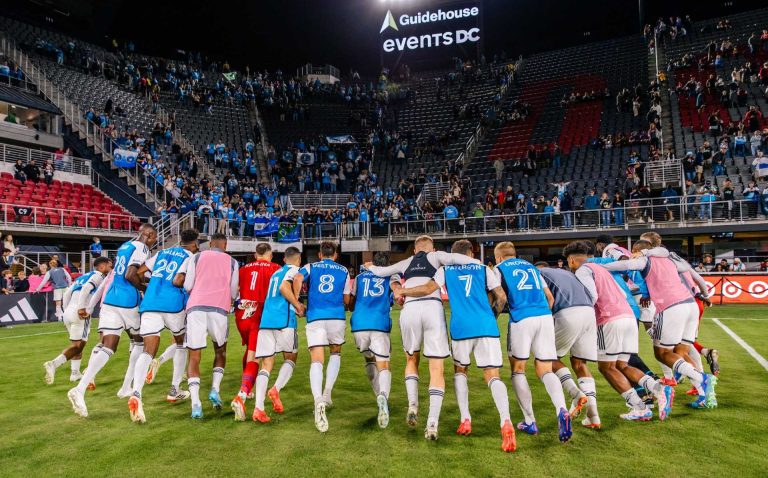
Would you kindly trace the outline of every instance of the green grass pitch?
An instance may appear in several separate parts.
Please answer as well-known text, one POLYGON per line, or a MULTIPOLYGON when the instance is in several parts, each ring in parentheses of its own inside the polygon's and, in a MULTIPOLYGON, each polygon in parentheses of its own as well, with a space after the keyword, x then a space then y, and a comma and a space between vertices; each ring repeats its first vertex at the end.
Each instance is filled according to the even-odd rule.
MULTIPOLYGON (((470 403, 474 431, 471 437, 457 437, 458 413, 452 386, 452 363, 446 360, 446 397, 441 416, 439 442, 428 442, 422 437, 427 407, 427 366, 422 361, 419 426, 411 429, 404 423, 406 404, 403 376, 404 361, 397 325, 393 330, 391 421, 387 430, 377 428, 375 400, 350 333, 343 348, 341 372, 334 391, 334 407, 329 410, 330 431, 323 435, 314 430, 305 336, 300 330, 300 356, 294 375, 282 395, 286 410, 283 415, 272 414, 270 424, 236 423, 228 407, 216 413, 204 399, 205 420, 191 421, 189 402, 172 405, 163 401, 170 381, 172 363, 164 364, 155 383, 144 388, 146 425, 130 423, 126 402, 115 397, 127 363, 127 339, 97 378, 97 390, 86 395, 90 415, 86 420, 75 416, 67 399, 69 363, 60 368, 53 386, 44 385, 42 363, 56 356, 68 343, 61 324, 43 324, 0 329, 0 355, 3 361, 0 383, 0 475, 5 476, 272 476, 400 476, 419 477, 444 476, 661 477, 690 476, 767 476, 768 460, 765 448, 766 422, 763 405, 768 393, 768 373, 748 353, 711 320, 703 320, 699 340, 720 350, 722 371, 717 389, 720 407, 712 411, 687 409, 686 385, 679 386, 674 409, 668 422, 624 423, 617 416, 627 408, 593 366, 603 427, 599 432, 585 429, 575 422, 572 443, 559 444, 554 411, 541 383, 534 377, 531 363, 529 374, 541 435, 533 437, 518 433, 518 452, 509 455, 501 452, 497 413, 479 369, 470 370, 470 403)), ((723 306, 709 309, 706 318, 717 317, 764 356, 768 356, 768 317, 765 306, 723 306)), ((227 404, 239 388, 242 347, 234 328, 221 396, 227 404)), ((201 394, 207 396, 213 350, 204 351, 201 394)), ((507 363, 501 376, 510 388, 512 421, 522 419, 510 385, 507 363)), ((641 355, 653 364, 649 337, 640 334, 641 355)), ((83 361, 83 369, 98 335, 94 332, 83 361)), ((160 350, 171 340, 165 336, 160 350)), ((248 417, 254 402, 248 401, 248 417)))

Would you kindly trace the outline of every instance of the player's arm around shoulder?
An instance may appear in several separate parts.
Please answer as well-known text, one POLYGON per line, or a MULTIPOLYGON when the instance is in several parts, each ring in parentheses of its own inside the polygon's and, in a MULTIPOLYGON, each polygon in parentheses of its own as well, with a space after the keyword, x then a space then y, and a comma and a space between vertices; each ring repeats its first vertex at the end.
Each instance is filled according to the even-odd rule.
POLYGON ((480 263, 480 261, 464 254, 454 253, 449 253, 441 251, 436 251, 431 254, 434 254, 440 266, 451 265, 460 265, 475 264, 480 263))
POLYGON ((496 316, 501 314, 508 300, 501 283, 500 278, 494 270, 486 266, 485 267, 487 289, 489 290, 490 294, 489 296, 490 304, 496 316))

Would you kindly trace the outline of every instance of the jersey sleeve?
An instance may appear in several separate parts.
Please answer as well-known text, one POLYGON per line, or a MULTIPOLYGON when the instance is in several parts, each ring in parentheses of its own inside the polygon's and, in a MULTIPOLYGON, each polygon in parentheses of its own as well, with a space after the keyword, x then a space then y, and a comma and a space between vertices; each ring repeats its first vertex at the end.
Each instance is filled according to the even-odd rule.
POLYGON ((577 278, 583 284, 587 291, 592 301, 593 306, 597 302, 598 296, 596 286, 594 280, 593 272, 587 267, 580 267, 575 274, 577 278))
POLYGON ((230 285, 231 298, 234 300, 238 298, 239 294, 239 264, 233 257, 231 260, 232 267, 232 271, 230 285))
POLYGON ((140 266, 148 259, 149 255, 149 251, 146 245, 137 241, 135 241, 136 246, 128 262, 127 266, 140 266))
POLYGON ((194 285, 195 279, 196 262, 199 257, 199 253, 192 257, 193 258, 189 258, 184 262, 188 264, 185 269, 185 278, 183 286, 187 292, 191 292, 194 285))
POLYGON ((298 272, 299 273, 303 276, 305 280, 309 278, 310 276, 311 266, 310 264, 306 264, 305 266, 301 268, 298 272))
POLYGON ((445 285, 445 271, 444 267, 440 267, 436 272, 433 278, 436 284, 440 287, 444 287, 445 285))
POLYGON ((398 263, 385 267, 372 265, 369 269, 372 273, 379 277, 387 277, 391 276, 395 274, 403 274, 412 261, 412 257, 399 261, 398 263))
POLYGON ((353 296, 356 296, 357 290, 357 277, 356 279, 351 281, 350 290, 349 294, 353 296))
POLYGON ((622 271, 635 270, 640 271, 644 270, 647 265, 648 258, 643 257, 636 258, 620 261, 611 262, 611 263, 602 264, 600 265, 611 272, 622 271))
POLYGON ((500 279, 494 272, 491 268, 485 266, 486 280, 486 287, 488 291, 494 290, 499 287, 501 287, 501 283, 500 279))
POLYGON ((288 270, 284 276, 283 281, 284 282, 292 282, 296 276, 300 271, 300 269, 299 268, 295 266, 291 266, 288 270))
POLYGON ((148 269, 149 271, 153 271, 155 263, 156 263, 159 252, 153 255, 144 262, 144 264, 148 269))
POLYGON ((395 283, 400 284, 402 280, 402 275, 398 273, 394 274, 393 273, 390 277, 390 286, 395 283))
POLYGON ((350 278, 348 271, 345 275, 345 285, 343 290, 343 294, 345 295, 350 294, 352 286, 352 282, 354 282, 350 280, 350 278))
POLYGON ((437 251, 433 253, 439 265, 463 265, 479 263, 477 259, 472 258, 463 254, 452 253, 448 253, 441 251, 437 251))

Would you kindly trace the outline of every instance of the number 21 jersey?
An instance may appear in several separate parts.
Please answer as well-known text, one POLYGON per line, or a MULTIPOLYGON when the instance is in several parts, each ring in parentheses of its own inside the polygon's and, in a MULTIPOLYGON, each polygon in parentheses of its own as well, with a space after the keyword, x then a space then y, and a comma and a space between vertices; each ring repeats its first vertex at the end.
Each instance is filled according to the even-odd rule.
POLYGON ((510 258, 498 264, 495 270, 508 299, 506 308, 511 322, 518 322, 527 318, 552 314, 547 299, 543 290, 546 286, 538 270, 530 263, 522 259, 510 258))

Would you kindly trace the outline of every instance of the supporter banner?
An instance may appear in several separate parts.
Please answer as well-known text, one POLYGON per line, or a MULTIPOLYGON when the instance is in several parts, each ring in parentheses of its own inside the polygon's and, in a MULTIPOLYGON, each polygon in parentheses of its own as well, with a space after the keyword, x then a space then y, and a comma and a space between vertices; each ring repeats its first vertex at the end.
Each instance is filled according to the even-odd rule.
POLYGON ((14 211, 17 217, 18 216, 30 216, 33 212, 33 208, 28 206, 13 206, 14 211))
POLYGON ((352 144, 357 143, 352 135, 347 134, 347 135, 326 136, 326 139, 329 144, 352 144))
POLYGON ((236 72, 226 72, 228 73, 223 73, 223 77, 228 80, 231 81, 235 81, 236 79, 236 72))
POLYGON ((134 168, 136 165, 138 153, 134 151, 132 151, 121 149, 115 149, 113 153, 114 158, 114 162, 117 167, 128 168, 134 168))
POLYGON ((52 291, 43 293, 13 293, 6 295, 0 295, 0 326, 5 326, 40 322, 47 321, 56 321, 55 310, 52 291))
POLYGON ((713 304, 768 304, 768 274, 764 275, 707 275, 703 277, 708 284, 713 304))
POLYGON ((300 241, 300 232, 298 224, 286 224, 284 223, 279 225, 279 228, 277 238, 278 242, 288 243, 292 242, 296 242, 300 241))
POLYGON ((297 161, 300 165, 309 166, 313 165, 315 161, 315 154, 307 152, 297 153, 297 161))
POLYGON ((254 236, 267 236, 278 232, 279 224, 279 218, 275 217, 271 218, 261 217, 256 217, 254 225, 254 236))

